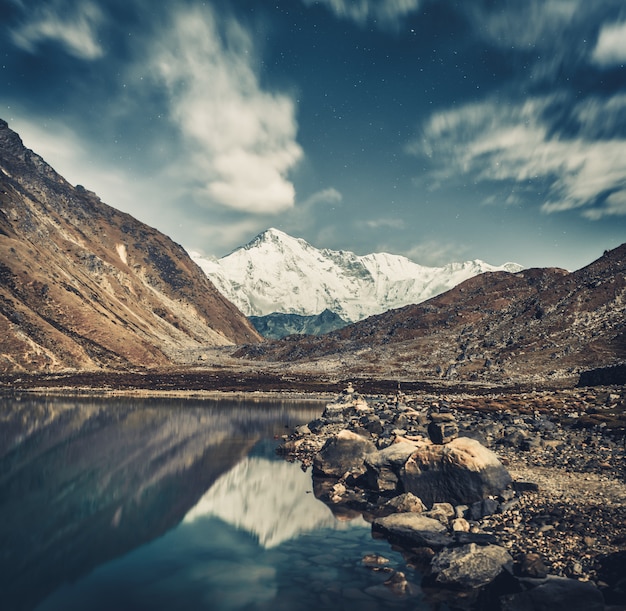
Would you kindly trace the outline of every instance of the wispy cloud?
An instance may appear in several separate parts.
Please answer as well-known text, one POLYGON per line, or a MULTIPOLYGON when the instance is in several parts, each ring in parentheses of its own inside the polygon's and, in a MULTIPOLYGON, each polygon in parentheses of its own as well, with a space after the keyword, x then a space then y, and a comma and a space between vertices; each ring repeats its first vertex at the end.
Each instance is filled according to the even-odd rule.
MULTIPOLYGON (((531 98, 521 104, 502 104, 492 100, 433 115, 424 126, 421 136, 413 141, 408 148, 409 152, 430 158, 433 164, 432 179, 438 183, 453 181, 459 176, 470 177, 476 182, 505 181, 519 185, 524 190, 534 183, 543 192, 532 195, 535 200, 539 199, 543 212, 550 213, 580 208, 584 216, 597 219, 609 214, 623 214, 623 193, 626 189, 626 158, 620 151, 626 150, 626 139, 620 137, 602 140, 585 138, 584 129, 573 135, 559 134, 545 117, 546 111, 559 100, 553 97, 531 98)), ((585 102, 574 108, 573 116, 588 116, 586 129, 590 129, 590 117, 606 117, 598 106, 602 105, 601 100, 593 100, 594 107, 590 109, 590 102, 585 102)), ((604 107, 612 107, 613 117, 617 106, 626 112, 626 100, 621 96, 604 102, 604 107)))
POLYGON ((95 4, 88 2, 69 4, 59 1, 44 6, 36 7, 28 16, 26 21, 12 31, 12 40, 20 48, 34 54, 40 44, 51 41, 56 42, 63 46, 67 53, 80 59, 89 60, 98 59, 104 55, 104 51, 98 40, 97 31, 103 20, 102 12, 95 4))
POLYGON ((493 43, 503 47, 516 47, 527 48, 539 45, 551 45, 556 32, 562 32, 567 29, 575 18, 584 0, 527 0, 522 3, 515 0, 503 0, 498 5, 496 10, 489 9, 487 3, 477 2, 462 3, 459 8, 468 14, 476 26, 475 30, 487 38, 493 43))
POLYGON ((616 1, 590 2, 583 0, 528 0, 521 2, 514 0, 502 0, 493 6, 484 2, 462 2, 458 7, 469 19, 474 32, 489 44, 500 48, 512 58, 519 58, 522 69, 517 76, 525 74, 529 80, 529 87, 536 87, 539 81, 553 87, 556 78, 561 80, 578 66, 588 65, 592 41, 596 34, 597 23, 607 11, 607 5, 616 1))
POLYGON ((337 189, 330 187, 316 192, 310 196, 303 202, 302 207, 307 208, 311 208, 322 204, 331 205, 335 205, 341 202, 343 198, 342 194, 337 189))
POLYGON ((432 266, 441 266, 453 261, 464 260, 467 249, 464 245, 457 243, 452 244, 439 241, 430 240, 428 241, 423 241, 402 254, 419 265, 432 266))
POLYGON ((194 188, 194 196, 240 211, 265 214, 281 212, 294 206, 295 190, 287 175, 304 155, 296 140, 297 128, 294 103, 288 95, 263 91, 255 71, 255 49, 249 33, 233 20, 219 20, 209 9, 187 8, 178 12, 150 52, 158 83, 166 88, 171 119, 178 125, 184 141, 184 162, 179 165, 188 182, 201 180, 194 188))
POLYGON ((360 24, 364 24, 370 21, 377 21, 383 26, 395 24, 403 18, 419 9, 421 4, 422 0, 303 0, 306 5, 324 4, 339 17, 349 19, 360 24))
POLYGON ((363 225, 368 228, 376 230, 381 228, 398 229, 402 229, 405 227, 405 223, 403 219, 399 218, 377 218, 379 219, 374 219, 363 221, 363 225))
POLYGON ((626 21, 607 25, 605 25, 600 32, 597 43, 592 54, 592 60, 596 63, 602 66, 616 66, 623 65, 626 61, 626 21))

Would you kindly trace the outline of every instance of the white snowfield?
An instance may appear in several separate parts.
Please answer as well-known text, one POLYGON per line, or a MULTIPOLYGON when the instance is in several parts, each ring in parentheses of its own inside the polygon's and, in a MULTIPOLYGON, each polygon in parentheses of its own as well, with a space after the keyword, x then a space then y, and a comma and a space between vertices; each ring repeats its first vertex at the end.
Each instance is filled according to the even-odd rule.
POLYGON ((219 259, 205 257, 194 251, 189 253, 224 296, 237 305, 246 316, 262 316, 275 312, 314 315, 328 309, 351 322, 407 305, 419 303, 448 290, 469 278, 485 272, 501 271, 518 272, 523 267, 511 262, 498 267, 478 260, 447 264, 442 267, 428 267, 417 264, 405 257, 386 253, 377 253, 359 256, 351 252, 315 248, 302 239, 293 237, 279 230, 271 228, 262 233, 246 245, 219 259))

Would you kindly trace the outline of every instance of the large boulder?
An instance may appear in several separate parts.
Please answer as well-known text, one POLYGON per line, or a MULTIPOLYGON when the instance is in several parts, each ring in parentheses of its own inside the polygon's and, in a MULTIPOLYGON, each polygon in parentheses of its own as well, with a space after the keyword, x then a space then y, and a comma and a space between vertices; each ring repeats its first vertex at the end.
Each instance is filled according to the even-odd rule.
POLYGON ((418 513, 408 512, 406 513, 398 513, 375 519, 372 524, 372 532, 381 534, 391 542, 405 548, 418 547, 429 547, 433 549, 440 549, 452 543, 452 539, 447 532, 447 528, 436 519, 425 517, 418 513))
POLYGON ((490 583, 504 571, 511 573, 513 566, 513 559, 503 547, 492 545, 481 546, 473 543, 457 547, 447 548, 440 551, 431 561, 431 581, 437 585, 457 589, 468 590, 482 587, 490 583))
POLYGON ((499 493, 511 483, 511 476, 493 452, 481 445, 478 441, 463 436, 443 445, 437 444, 427 441, 419 442, 418 446, 408 459, 400 473, 400 481, 404 490, 418 496, 428 507, 437 502, 446 502, 456 505, 470 504, 499 493))
POLYGON ((341 478, 347 473, 364 473, 364 457, 377 451, 376 447, 373 442, 353 432, 346 430, 342 430, 335 436, 328 439, 313 460, 313 475, 317 477, 324 477, 341 478))

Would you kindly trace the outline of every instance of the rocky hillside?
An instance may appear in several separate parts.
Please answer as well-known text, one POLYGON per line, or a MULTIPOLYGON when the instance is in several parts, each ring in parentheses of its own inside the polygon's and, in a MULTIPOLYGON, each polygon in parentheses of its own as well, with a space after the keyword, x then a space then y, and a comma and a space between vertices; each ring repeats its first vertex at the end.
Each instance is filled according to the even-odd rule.
POLYGON ((441 378, 451 380, 517 381, 574 376, 584 370, 615 365, 626 360, 626 334, 625 315, 626 293, 626 243, 584 268, 572 273, 559 269, 531 269, 513 274, 505 272, 487 273, 470 279, 449 291, 421 304, 409 306, 372 317, 321 337, 290 338, 241 351, 240 354, 263 359, 301 363, 301 368, 330 373, 341 372, 345 375, 391 375, 401 379, 426 379, 441 378))
POLYGON ((260 337, 235 306, 222 296, 182 248, 160 232, 105 204, 93 193, 80 186, 71 186, 36 154, 25 148, 18 135, 0 120, 0 372, 164 366, 185 359, 205 347, 259 341, 260 337))

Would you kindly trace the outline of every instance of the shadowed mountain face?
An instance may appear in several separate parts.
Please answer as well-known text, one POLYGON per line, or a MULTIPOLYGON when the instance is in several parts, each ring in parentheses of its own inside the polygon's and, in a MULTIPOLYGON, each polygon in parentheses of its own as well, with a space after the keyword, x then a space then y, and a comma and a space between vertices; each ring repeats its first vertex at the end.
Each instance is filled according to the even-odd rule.
POLYGON ((259 341, 260 337, 238 309, 222 296, 182 248, 160 232, 105 204, 93 193, 80 186, 72 187, 37 155, 24 147, 18 135, 0 119, 0 371, 53 371, 61 369, 95 369, 102 367, 160 366, 175 362, 188 362, 191 354, 205 346, 217 346, 259 341))
POLYGON ((0 584, 6 609, 29 609, 64 582, 75 580, 97 566, 164 534, 178 523, 220 476, 233 468, 259 440, 285 431, 285 425, 294 426, 319 415, 320 409, 313 404, 257 404, 241 401, 202 402, 121 400, 40 399, 0 400, 0 584))
POLYGON ((303 316, 296 314, 286 314, 277 312, 263 316, 250 316, 249 319, 258 332, 265 338, 274 339, 279 339, 288 335, 294 334, 305 335, 320 335, 343 327, 350 323, 342 319, 336 314, 327 309, 317 315, 307 316, 303 316))
POLYGON ((318 366, 330 372, 334 363, 345 375, 390 373, 400 378, 409 375, 414 378, 443 378, 452 380, 517 381, 573 376, 583 370, 614 365, 626 360, 625 308, 626 304, 626 244, 604 254, 592 264, 573 273, 558 269, 529 269, 515 274, 504 272, 486 273, 468 280, 453 289, 422 304, 409 306, 367 319, 324 336, 299 338, 295 337, 251 347, 239 353, 262 359, 306 363, 312 371, 318 366))

